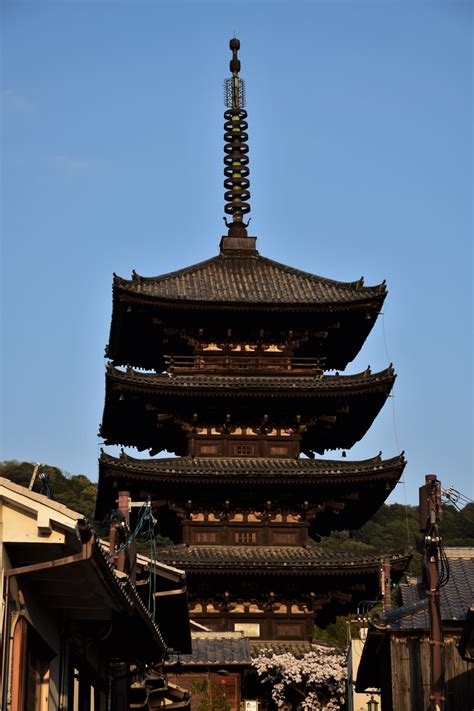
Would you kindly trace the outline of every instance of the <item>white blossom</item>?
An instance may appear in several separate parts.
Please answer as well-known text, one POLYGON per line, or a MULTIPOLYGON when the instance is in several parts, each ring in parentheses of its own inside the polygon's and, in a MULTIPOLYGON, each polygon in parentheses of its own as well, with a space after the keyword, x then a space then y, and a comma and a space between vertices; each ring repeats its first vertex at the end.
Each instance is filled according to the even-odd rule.
POLYGON ((346 677, 345 656, 334 649, 323 646, 316 646, 301 658, 297 658, 290 653, 275 654, 270 650, 264 650, 251 662, 264 683, 271 685, 271 696, 278 709, 286 709, 296 711, 337 711, 344 706, 346 677))

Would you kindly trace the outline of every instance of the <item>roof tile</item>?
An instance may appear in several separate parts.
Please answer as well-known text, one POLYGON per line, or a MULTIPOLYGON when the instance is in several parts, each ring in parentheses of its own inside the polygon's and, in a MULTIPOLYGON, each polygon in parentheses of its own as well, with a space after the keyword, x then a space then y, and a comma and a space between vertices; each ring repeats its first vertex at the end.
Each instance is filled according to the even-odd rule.
POLYGON ((148 387, 161 391, 186 392, 190 390, 219 391, 226 393, 233 392, 237 394, 247 395, 249 391, 268 390, 279 390, 300 392, 313 391, 350 391, 357 388, 366 390, 370 390, 375 388, 391 386, 395 378, 394 372, 391 366, 384 370, 377 373, 372 373, 368 370, 354 375, 337 375, 295 376, 284 375, 280 376, 243 376, 237 375, 229 376, 196 374, 192 375, 173 375, 166 373, 145 373, 129 368, 125 371, 110 364, 107 369, 108 377, 131 387, 136 386, 148 387))
MULTIPOLYGON (((350 571, 379 569, 380 563, 380 555, 348 552, 341 550, 329 550, 313 546, 306 547, 290 546, 248 546, 175 545, 162 547, 157 550, 157 560, 182 567, 186 570, 197 569, 212 569, 216 572, 239 569, 267 572, 274 570, 291 573, 298 571, 324 574, 350 570, 350 571)), ((399 567, 407 564, 410 557, 407 553, 391 555, 392 566, 399 567)))
POLYGON ((100 457, 100 467, 112 467, 119 474, 135 473, 143 477, 185 477, 208 476, 216 480, 227 478, 233 480, 237 477, 248 479, 277 479, 286 477, 304 479, 316 479, 322 483, 326 480, 354 478, 358 480, 371 479, 375 476, 386 478, 398 478, 405 464, 404 454, 383 461, 380 455, 367 460, 357 461, 344 460, 269 458, 235 457, 193 457, 145 459, 134 458, 122 452, 118 459, 102 451, 100 457))
MULTIPOLYGON (((469 607, 474 604, 474 557, 470 558, 449 559, 449 578, 447 584, 440 589, 440 601, 442 620, 446 622, 455 622, 464 620, 469 607)), ((390 629, 394 630, 429 629, 429 616, 427 608, 427 598, 425 586, 419 581, 415 584, 411 583, 399 585, 403 605, 391 611, 380 617, 381 621, 389 625, 390 629)))
POLYGON ((186 655, 181 655, 180 659, 184 665, 201 664, 249 664, 251 660, 249 641, 246 637, 223 638, 209 637, 199 638, 193 637, 192 644, 193 649, 192 654, 186 655))
POLYGON ((134 273, 131 281, 115 277, 115 285, 123 290, 134 294, 166 300, 181 300, 187 302, 212 302, 281 303, 307 305, 362 302, 372 297, 385 295, 385 284, 369 287, 363 286, 363 279, 356 282, 340 282, 314 275, 285 265, 264 257, 255 252, 252 254, 230 255, 220 255, 180 270, 155 277, 143 277, 134 273))

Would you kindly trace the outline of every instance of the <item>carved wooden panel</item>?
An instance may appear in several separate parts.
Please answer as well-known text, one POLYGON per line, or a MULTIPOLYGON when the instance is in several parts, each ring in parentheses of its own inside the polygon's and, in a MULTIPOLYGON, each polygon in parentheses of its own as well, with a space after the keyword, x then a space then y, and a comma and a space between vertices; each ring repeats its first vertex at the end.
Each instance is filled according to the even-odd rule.
POLYGON ((298 540, 299 537, 297 531, 291 532, 286 532, 272 531, 272 544, 277 545, 297 545, 299 541, 298 540))
POLYGON ((276 639, 298 639, 303 638, 304 634, 304 625, 300 623, 294 622, 278 622, 275 626, 276 639))
POLYGON ((268 455, 272 457, 286 457, 290 456, 290 452, 289 447, 283 446, 269 446, 268 449, 268 455))
POLYGON ((191 543, 202 544, 213 544, 217 543, 217 537, 218 531, 199 531, 193 530, 191 536, 191 543))

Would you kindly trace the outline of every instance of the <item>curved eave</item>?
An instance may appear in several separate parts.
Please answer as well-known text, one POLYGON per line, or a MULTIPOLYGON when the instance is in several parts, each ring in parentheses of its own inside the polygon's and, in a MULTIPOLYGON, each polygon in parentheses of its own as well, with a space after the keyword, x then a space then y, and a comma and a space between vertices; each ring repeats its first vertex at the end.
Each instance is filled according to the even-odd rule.
POLYGON ((114 275, 114 286, 129 294, 171 302, 208 303, 227 305, 244 304, 266 304, 271 306, 277 303, 312 304, 355 302, 377 295, 386 295, 386 283, 365 287, 363 278, 352 282, 343 282, 319 276, 272 260, 254 251, 237 255, 221 254, 185 268, 154 277, 145 277, 133 272, 131 281, 114 275))
POLYGON ((404 454, 384 461, 379 456, 360 462, 299 459, 252 459, 224 457, 218 459, 194 458, 154 459, 146 460, 133 458, 126 455, 116 458, 102 452, 99 462, 99 483, 97 501, 97 518, 101 518, 114 506, 117 486, 132 492, 135 498, 152 497, 171 501, 179 507, 185 507, 190 497, 199 508, 205 504, 200 497, 207 486, 212 486, 217 500, 239 500, 244 508, 249 504, 241 492, 251 490, 254 495, 254 505, 263 505, 269 497, 277 508, 299 509, 304 501, 308 501, 309 509, 318 508, 318 515, 309 523, 313 537, 329 535, 332 530, 357 530, 370 515, 374 514, 391 493, 401 477, 405 464, 404 454))
POLYGON ((383 461, 380 456, 360 461, 315 460, 305 459, 292 460, 263 458, 253 459, 225 457, 217 458, 193 458, 189 457, 175 458, 141 459, 132 457, 124 453, 118 459, 102 451, 99 460, 99 472, 102 477, 118 477, 138 481, 174 482, 178 483, 199 481, 200 483, 237 485, 244 484, 292 484, 296 482, 320 485, 344 484, 378 480, 389 481, 400 478, 405 465, 404 454, 383 461))
POLYGON ((322 397, 353 396, 362 394, 382 392, 388 395, 396 377, 392 366, 378 373, 365 372, 353 375, 325 375, 312 377, 283 375, 279 377, 269 376, 219 376, 207 375, 173 376, 166 374, 142 373, 132 369, 120 370, 111 365, 107 367, 107 383, 122 391, 160 395, 171 394, 177 397, 244 397, 322 397))
POLYGON ((270 555, 265 561, 265 554, 259 556, 258 548, 234 547, 223 547, 213 550, 206 546, 172 546, 157 549, 157 560, 182 567, 189 576, 193 574, 217 576, 228 574, 249 575, 301 575, 314 577, 325 576, 336 576, 371 575, 379 573, 381 555, 390 557, 392 571, 404 572, 411 559, 411 554, 406 552, 394 554, 384 554, 361 557, 356 555, 351 556, 347 555, 343 556, 333 551, 326 551, 323 555, 316 549, 305 549, 285 547, 280 560, 272 560, 270 555))
POLYGON ((290 301, 250 301, 244 297, 240 301, 179 299, 164 296, 156 297, 131 292, 122 285, 115 284, 113 290, 113 308, 107 355, 118 364, 149 368, 164 367, 164 355, 185 355, 191 352, 186 335, 199 340, 197 324, 211 341, 223 341, 230 326, 240 340, 247 338, 253 339, 264 327, 268 338, 278 339, 283 331, 310 332, 309 340, 301 343, 296 352, 303 350, 308 355, 327 358, 327 368, 343 370, 356 356, 374 326, 386 296, 386 291, 371 287, 353 290, 353 298, 320 302, 302 299, 290 301), (176 334, 170 342, 167 333, 169 329, 176 329, 176 334), (149 346, 151 341, 155 344, 151 351, 149 346))
POLYGON ((215 426, 225 419, 227 413, 231 413, 233 424, 254 427, 259 425, 266 413, 273 412, 273 426, 289 427, 299 414, 307 427, 302 436, 301 447, 303 452, 319 452, 340 448, 349 449, 362 438, 378 414, 391 390, 395 377, 392 368, 377 374, 366 373, 355 376, 341 376, 261 378, 246 378, 183 376, 173 378, 166 375, 141 374, 134 371, 123 372, 109 366, 106 381, 106 395, 101 434, 107 444, 137 447, 140 451, 147 449, 153 454, 165 449, 178 455, 185 455, 187 451, 186 434, 182 427, 184 423, 190 424, 194 413, 199 413, 198 426, 215 426), (162 419, 157 421, 158 413, 163 413, 162 419))
POLYGON ((381 307, 387 295, 387 291, 377 291, 378 287, 368 287, 356 299, 341 301, 336 300, 319 302, 315 301, 253 301, 249 299, 240 301, 218 300, 209 301, 204 299, 179 299, 162 295, 156 296, 127 288, 122 284, 117 284, 114 280, 113 295, 114 302, 127 305, 139 304, 151 306, 156 310, 165 310, 176 309, 193 311, 197 310, 250 311, 276 311, 291 314, 297 311, 303 311, 309 313, 327 313, 336 314, 340 312, 358 310, 366 310, 375 306, 381 307))

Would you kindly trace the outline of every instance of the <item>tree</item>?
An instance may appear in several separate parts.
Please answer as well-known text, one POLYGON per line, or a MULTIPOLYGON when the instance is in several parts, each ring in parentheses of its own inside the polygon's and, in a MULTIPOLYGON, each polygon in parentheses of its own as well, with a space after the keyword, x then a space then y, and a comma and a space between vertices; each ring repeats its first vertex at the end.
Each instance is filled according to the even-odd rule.
POLYGON ((200 679, 192 681, 190 689, 192 696, 196 696, 199 703, 196 711, 231 711, 231 707, 227 699, 224 691, 221 685, 215 682, 209 684, 209 679, 200 679))
MULTIPOLYGON (((97 490, 97 484, 90 481, 86 475, 69 475, 62 472, 59 468, 45 464, 41 464, 32 490, 38 493, 45 493, 53 499, 92 520, 94 513, 97 490), (44 475, 47 479, 41 479, 44 475)), ((20 462, 13 460, 0 462, 0 475, 22 486, 28 487, 34 468, 34 463, 20 462)))
POLYGON ((345 655, 333 648, 318 645, 300 659, 289 653, 277 654, 263 650, 259 656, 251 661, 263 683, 271 687, 271 698, 276 708, 288 711, 337 711, 345 706, 345 686, 346 676, 345 655))

